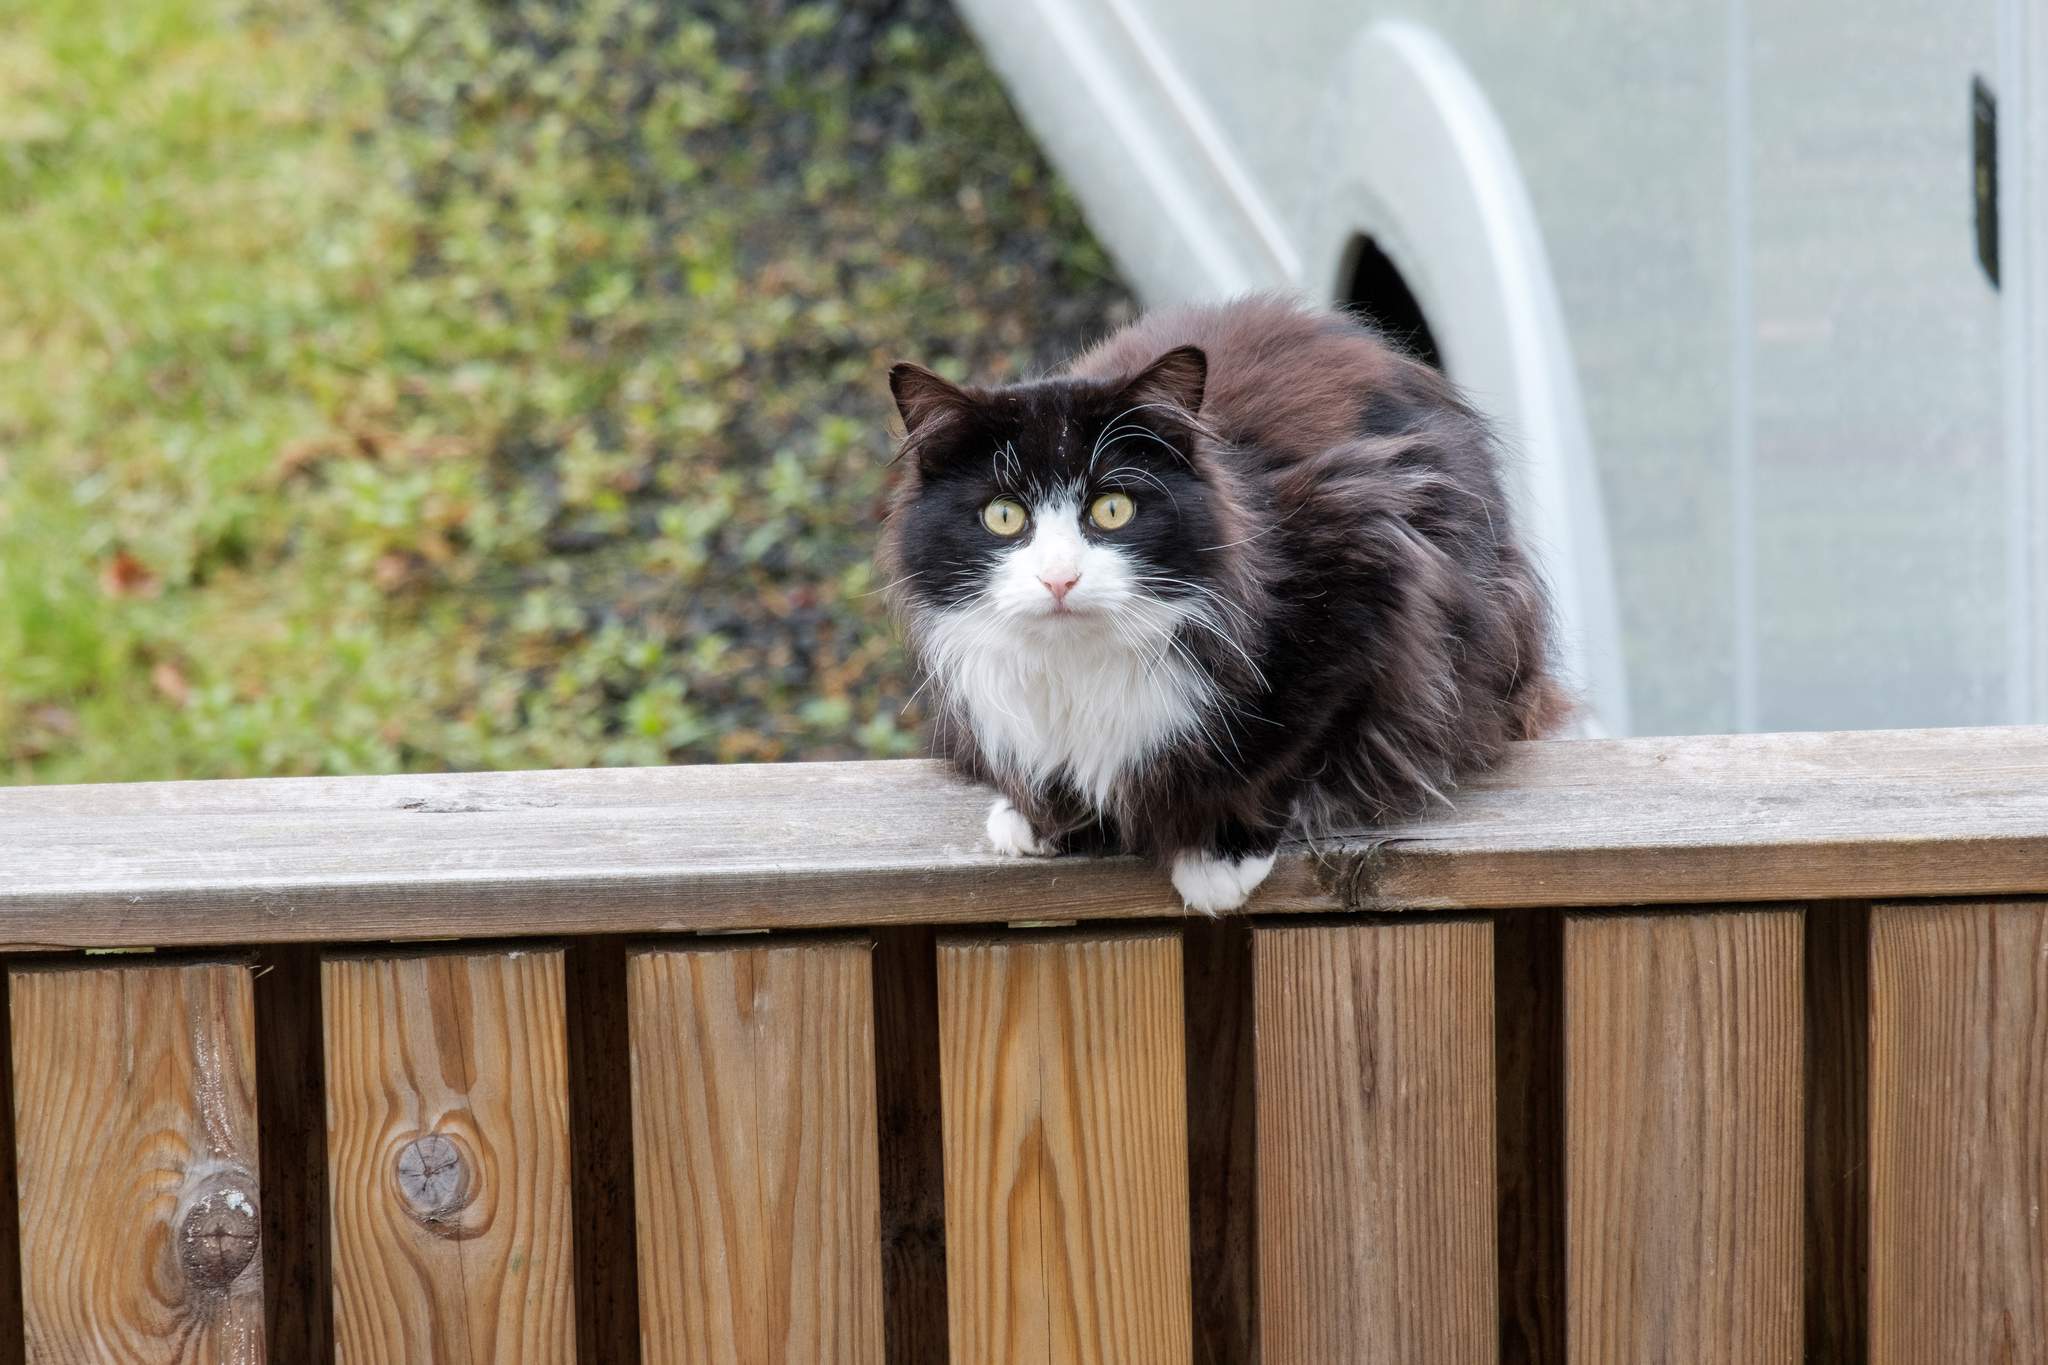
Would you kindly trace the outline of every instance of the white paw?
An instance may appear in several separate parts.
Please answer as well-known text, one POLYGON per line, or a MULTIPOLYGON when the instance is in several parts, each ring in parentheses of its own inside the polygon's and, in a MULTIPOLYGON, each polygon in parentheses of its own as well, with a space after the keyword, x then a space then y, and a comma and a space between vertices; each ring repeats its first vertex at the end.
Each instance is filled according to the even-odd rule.
POLYGON ((1053 849, 1036 835, 1025 816, 1016 809, 1007 798, 998 798, 991 807, 986 822, 986 832, 991 843, 998 853, 1008 856, 1051 856, 1053 849))
POLYGON ((1275 863, 1276 854, 1236 859, 1219 857, 1201 852, 1178 854, 1172 868, 1172 882, 1190 910, 1213 915, 1240 908, 1270 873, 1275 863))

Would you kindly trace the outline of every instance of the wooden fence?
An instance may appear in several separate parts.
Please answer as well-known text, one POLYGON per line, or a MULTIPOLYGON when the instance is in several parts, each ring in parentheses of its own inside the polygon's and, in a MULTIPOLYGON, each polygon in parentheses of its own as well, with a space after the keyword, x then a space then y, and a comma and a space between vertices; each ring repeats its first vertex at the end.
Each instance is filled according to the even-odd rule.
POLYGON ((1374 837, 1290 851, 1247 918, 1187 920, 1158 872, 1125 860, 1006 864, 981 848, 983 796, 921 763, 293 780, 0 790, 0 934, 7 956, 0 1187, 19 1209, 0 1229, 0 1361, 484 1361, 1268 1363, 2048 1361, 2048 899, 2048 806, 2048 729, 1534 744, 1448 811, 1374 837))

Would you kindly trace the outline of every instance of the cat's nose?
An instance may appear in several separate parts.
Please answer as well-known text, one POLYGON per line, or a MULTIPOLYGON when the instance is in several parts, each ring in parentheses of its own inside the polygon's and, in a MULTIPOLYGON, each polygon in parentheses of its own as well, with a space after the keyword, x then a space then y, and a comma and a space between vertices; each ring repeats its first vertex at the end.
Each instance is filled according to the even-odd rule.
POLYGON ((1070 568, 1058 568, 1041 571, 1039 579, 1052 596, 1056 605, 1063 605, 1067 595, 1078 581, 1080 574, 1078 569, 1070 568))

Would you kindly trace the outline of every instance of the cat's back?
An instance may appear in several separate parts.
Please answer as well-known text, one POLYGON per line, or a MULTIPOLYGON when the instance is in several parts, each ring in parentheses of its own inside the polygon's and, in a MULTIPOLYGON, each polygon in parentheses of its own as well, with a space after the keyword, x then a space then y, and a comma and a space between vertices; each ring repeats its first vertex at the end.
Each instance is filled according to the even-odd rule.
POLYGON ((1190 344, 1204 351, 1208 367, 1201 417, 1226 442, 1254 445, 1272 454, 1308 455, 1359 437, 1378 408, 1404 407, 1435 396, 1422 391, 1441 385, 1433 370, 1401 354, 1352 318, 1281 296, 1258 295, 1222 304, 1161 309, 1145 315, 1075 360, 1068 371, 1077 378, 1108 380, 1140 370, 1167 351, 1190 344))

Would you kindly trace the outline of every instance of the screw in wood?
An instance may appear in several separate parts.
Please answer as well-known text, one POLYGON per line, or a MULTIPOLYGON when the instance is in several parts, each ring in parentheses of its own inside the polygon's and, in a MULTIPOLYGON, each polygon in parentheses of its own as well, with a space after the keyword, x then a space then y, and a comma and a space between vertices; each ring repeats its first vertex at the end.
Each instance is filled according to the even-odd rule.
POLYGON ((260 1246, 260 1222, 254 1194, 255 1182, 245 1174, 230 1173, 214 1177, 188 1204, 180 1220, 177 1237, 178 1256, 188 1283, 199 1290, 226 1290, 253 1261, 260 1246))
POLYGON ((415 1216, 429 1222, 447 1219, 469 1204, 469 1169, 457 1144, 445 1135, 430 1132, 408 1141, 399 1149, 396 1165, 399 1188, 415 1216))

